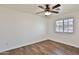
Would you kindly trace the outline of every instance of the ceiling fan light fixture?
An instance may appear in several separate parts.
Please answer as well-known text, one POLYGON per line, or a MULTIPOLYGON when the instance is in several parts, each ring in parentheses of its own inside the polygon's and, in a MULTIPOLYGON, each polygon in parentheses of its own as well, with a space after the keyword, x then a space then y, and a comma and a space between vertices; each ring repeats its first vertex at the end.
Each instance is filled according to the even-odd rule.
POLYGON ((46 16, 53 14, 51 12, 47 11, 45 13, 46 16))

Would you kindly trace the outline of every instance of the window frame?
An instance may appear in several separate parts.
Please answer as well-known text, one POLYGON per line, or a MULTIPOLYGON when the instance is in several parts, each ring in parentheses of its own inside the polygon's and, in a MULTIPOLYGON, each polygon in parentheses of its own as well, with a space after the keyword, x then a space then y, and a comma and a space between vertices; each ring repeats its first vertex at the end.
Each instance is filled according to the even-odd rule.
POLYGON ((62 18, 58 20, 55 21, 55 30, 57 33, 64 33, 62 32, 66 33, 72 33, 74 32, 74 17, 71 17, 67 18, 62 18), (59 31, 56 31, 58 26, 57 25, 56 21, 57 23, 57 21, 61 21, 62 19, 63 23, 62 21, 63 25, 62 25, 63 27, 62 26, 63 31, 61 32, 59 28, 59 31), (71 32, 69 31, 70 29, 69 30, 68 25, 70 28, 69 21, 70 23, 69 19, 72 19, 72 23, 71 28, 72 26, 72 31, 71 32), (67 20, 68 21, 67 28, 68 28, 67 31, 68 32, 65 32, 65 26, 67 25, 64 25, 66 23, 64 21, 67 20))

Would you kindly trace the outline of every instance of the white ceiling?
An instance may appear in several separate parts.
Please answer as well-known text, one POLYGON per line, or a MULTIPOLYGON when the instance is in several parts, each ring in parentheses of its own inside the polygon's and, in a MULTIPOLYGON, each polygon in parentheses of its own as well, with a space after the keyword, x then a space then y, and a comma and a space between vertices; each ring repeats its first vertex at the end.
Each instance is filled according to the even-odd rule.
MULTIPOLYGON (((43 10, 37 7, 39 4, 3 4, 5 5, 0 5, 0 7, 3 7, 11 9, 18 11, 27 13, 34 14, 37 12, 39 12, 43 10)), ((61 14, 74 12, 79 11, 79 4, 60 4, 62 5, 61 8, 60 14, 61 12, 61 14)))

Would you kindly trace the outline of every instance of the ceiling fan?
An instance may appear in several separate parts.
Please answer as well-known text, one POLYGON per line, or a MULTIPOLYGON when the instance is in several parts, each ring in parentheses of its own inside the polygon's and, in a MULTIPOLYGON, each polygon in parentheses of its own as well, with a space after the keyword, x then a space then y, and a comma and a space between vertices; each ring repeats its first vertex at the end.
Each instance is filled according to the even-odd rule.
POLYGON ((45 13, 45 16, 47 16, 53 13, 54 13, 58 14, 59 12, 57 11, 61 9, 58 8, 62 5, 58 4, 57 5, 50 7, 50 5, 49 4, 45 4, 45 8, 44 6, 37 6, 42 9, 44 10, 40 12, 38 12, 35 14, 45 13))

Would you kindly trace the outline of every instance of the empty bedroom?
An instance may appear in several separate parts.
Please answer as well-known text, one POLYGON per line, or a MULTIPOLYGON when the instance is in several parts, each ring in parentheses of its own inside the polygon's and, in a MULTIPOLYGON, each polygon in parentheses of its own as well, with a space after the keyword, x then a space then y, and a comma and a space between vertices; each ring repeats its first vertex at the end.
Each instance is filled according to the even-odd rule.
POLYGON ((0 55, 79 55, 79 4, 0 4, 0 55))

